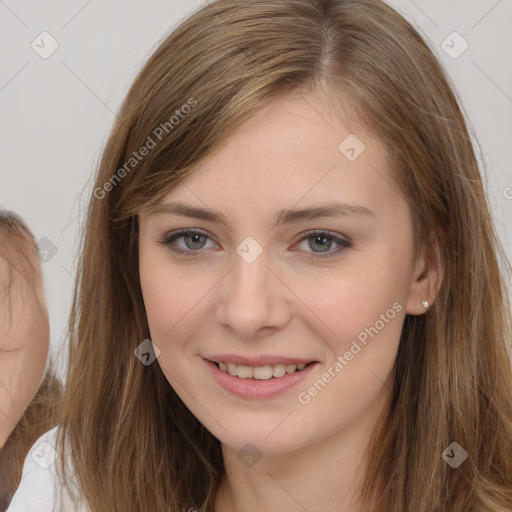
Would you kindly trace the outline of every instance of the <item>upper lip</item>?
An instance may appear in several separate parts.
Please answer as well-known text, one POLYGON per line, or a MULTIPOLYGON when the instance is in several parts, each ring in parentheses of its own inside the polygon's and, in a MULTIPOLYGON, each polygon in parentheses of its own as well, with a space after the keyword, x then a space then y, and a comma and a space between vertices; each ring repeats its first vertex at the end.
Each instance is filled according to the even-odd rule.
POLYGON ((311 359, 293 358, 281 356, 273 355, 247 356, 231 354, 227 354, 223 355, 214 355, 204 358, 210 361, 218 363, 222 362, 227 364, 228 363, 247 366, 265 366, 269 365, 271 366, 279 364, 292 365, 306 364, 314 361, 311 359))

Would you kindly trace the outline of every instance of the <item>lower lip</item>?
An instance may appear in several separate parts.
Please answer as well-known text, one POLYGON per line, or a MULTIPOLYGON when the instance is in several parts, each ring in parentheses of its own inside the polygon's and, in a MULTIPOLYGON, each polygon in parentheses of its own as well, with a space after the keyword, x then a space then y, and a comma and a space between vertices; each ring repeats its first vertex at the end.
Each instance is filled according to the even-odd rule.
POLYGON ((205 360, 218 384, 228 391, 240 397, 245 398, 261 399, 276 396, 290 389, 308 376, 319 363, 316 362, 308 365, 300 371, 289 374, 279 378, 272 378, 267 380, 249 379, 244 379, 230 375, 230 374, 219 369, 215 363, 205 360))

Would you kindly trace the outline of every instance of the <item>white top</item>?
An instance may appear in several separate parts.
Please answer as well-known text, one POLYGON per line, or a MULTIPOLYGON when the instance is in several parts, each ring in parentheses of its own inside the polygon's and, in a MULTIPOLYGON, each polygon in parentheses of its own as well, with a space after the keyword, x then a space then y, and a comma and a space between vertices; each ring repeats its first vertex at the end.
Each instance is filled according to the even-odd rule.
POLYGON ((55 462, 58 456, 56 450, 57 426, 41 436, 30 449, 25 460, 20 484, 6 512, 52 512, 56 510, 79 512, 87 512, 85 508, 81 507, 77 509, 68 496, 61 499, 61 488, 55 462))

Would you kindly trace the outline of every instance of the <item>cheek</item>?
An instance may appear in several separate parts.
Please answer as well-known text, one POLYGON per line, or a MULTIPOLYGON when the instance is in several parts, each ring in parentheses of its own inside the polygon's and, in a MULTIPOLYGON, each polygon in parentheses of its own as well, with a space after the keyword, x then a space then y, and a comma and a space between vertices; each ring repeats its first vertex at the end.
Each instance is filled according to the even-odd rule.
POLYGON ((152 339, 156 343, 162 341, 172 329, 174 324, 185 314, 186 292, 176 281, 155 268, 144 273, 141 273, 141 286, 145 308, 152 339))
POLYGON ((402 309, 403 285, 393 265, 385 261, 370 261, 364 260, 355 265, 349 266, 336 273, 314 280, 297 280, 295 290, 317 319, 318 334, 324 339, 336 354, 341 354, 350 348, 352 341, 359 338, 363 343, 368 334, 368 330, 377 324, 377 329, 382 332, 387 331, 395 336, 401 331, 399 326, 390 332, 389 325, 398 323, 393 321, 402 309))
POLYGON ((13 403, 11 391, 5 387, 4 383, 0 383, 0 449, 2 448, 14 429, 19 418, 15 416, 15 412, 13 409, 13 403))
POLYGON ((208 281, 201 277, 185 266, 179 267, 165 263, 141 259, 140 272, 140 281, 148 323, 152 340, 163 353, 168 352, 180 345, 180 340, 187 340, 187 333, 191 333, 200 323, 197 316, 201 314, 201 300, 205 297, 210 287, 208 281))
POLYGON ((30 331, 27 335, 27 339, 31 340, 23 362, 20 362, 20 370, 21 380, 25 394, 25 406, 31 401, 41 382, 45 371, 49 348, 50 330, 46 310, 38 310, 37 314, 34 316, 30 331))
POLYGON ((22 349, 0 354, 0 446, 4 443, 22 416, 37 392, 43 376, 48 353, 49 329, 46 316, 39 318, 33 318, 33 324, 25 324, 25 329, 16 335, 19 343, 21 337, 31 343, 25 343, 22 349))
POLYGON ((400 294, 400 288, 383 267, 379 271, 375 268, 372 277, 363 272, 353 272, 337 280, 331 280, 323 294, 317 291, 309 296, 311 307, 330 329, 323 340, 328 346, 329 354, 322 370, 299 389, 296 397, 303 414, 302 430, 310 433, 312 443, 319 435, 324 435, 318 425, 319 417, 332 435, 359 417, 377 400, 381 400, 391 385, 390 380, 398 349, 405 313, 400 294))

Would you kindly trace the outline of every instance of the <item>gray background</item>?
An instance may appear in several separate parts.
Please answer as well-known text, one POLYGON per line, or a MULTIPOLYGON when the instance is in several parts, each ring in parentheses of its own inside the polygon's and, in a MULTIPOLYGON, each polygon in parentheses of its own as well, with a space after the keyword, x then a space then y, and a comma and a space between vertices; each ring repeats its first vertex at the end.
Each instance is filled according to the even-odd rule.
MULTIPOLYGON (((114 0, 30 1, 0 0, 0 156, 0 207, 13 210, 23 217, 46 250, 44 268, 51 324, 53 354, 64 346, 66 325, 74 282, 76 247, 84 217, 83 212, 92 187, 92 174, 123 97, 142 64, 171 29, 191 11, 205 2, 196 0, 155 0, 144 2, 114 0), (42 58, 38 52, 51 50, 52 37, 59 46, 48 58, 42 58), (46 31, 51 36, 39 36, 46 31)), ((494 218, 509 259, 512 255, 512 171, 510 165, 512 152, 512 0, 431 0, 425 1, 393 0, 388 2, 410 20, 428 40, 451 76, 481 150, 484 176, 494 218), (464 40, 470 45, 465 52, 458 55, 464 48, 464 40)))

